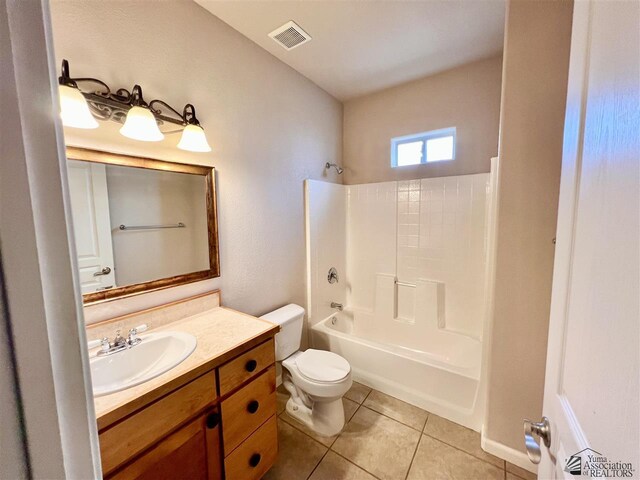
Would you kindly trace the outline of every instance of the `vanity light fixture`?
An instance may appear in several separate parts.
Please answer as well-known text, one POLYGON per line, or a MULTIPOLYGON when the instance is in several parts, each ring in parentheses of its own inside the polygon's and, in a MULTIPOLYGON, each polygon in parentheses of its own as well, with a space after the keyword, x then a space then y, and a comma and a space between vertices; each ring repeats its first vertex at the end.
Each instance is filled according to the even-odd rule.
POLYGON ((68 63, 63 62, 62 69, 62 74, 59 78, 59 90, 61 113, 62 121, 65 126, 84 129, 93 129, 98 127, 98 123, 92 115, 85 99, 76 82, 69 77, 68 70, 68 63))
POLYGON ((128 111, 124 125, 119 130, 122 135, 132 139, 143 141, 159 141, 164 139, 164 136, 158 127, 155 117, 142 97, 142 90, 139 85, 135 85, 132 90, 130 104, 132 108, 128 111))
POLYGON ((61 115, 64 126, 76 128, 97 128, 100 124, 95 120, 111 120, 123 124, 119 131, 123 136, 142 141, 160 141, 167 134, 183 132, 177 148, 195 152, 210 152, 211 148, 208 143, 203 129, 195 115, 195 107, 188 103, 184 108, 182 114, 162 100, 156 99, 147 103, 143 98, 141 85, 134 85, 132 92, 120 87, 114 93, 105 82, 94 78, 71 78, 69 74, 69 62, 63 59, 59 86, 61 115), (167 125, 178 125, 178 129, 161 131, 167 125))
POLYGON ((210 152, 211 148, 208 143, 203 129, 200 124, 195 115, 195 108, 192 104, 187 104, 184 109, 183 113, 183 117, 187 123, 183 131, 180 142, 178 143, 177 147, 183 150, 198 152, 210 152))

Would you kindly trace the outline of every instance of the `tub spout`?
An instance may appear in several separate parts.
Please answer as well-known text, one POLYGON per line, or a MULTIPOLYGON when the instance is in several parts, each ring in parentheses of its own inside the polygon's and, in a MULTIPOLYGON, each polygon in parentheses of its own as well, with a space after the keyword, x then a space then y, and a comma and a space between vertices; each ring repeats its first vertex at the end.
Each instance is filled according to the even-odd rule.
POLYGON ((334 302, 331 302, 331 308, 338 309, 336 310, 343 311, 343 304, 334 302))

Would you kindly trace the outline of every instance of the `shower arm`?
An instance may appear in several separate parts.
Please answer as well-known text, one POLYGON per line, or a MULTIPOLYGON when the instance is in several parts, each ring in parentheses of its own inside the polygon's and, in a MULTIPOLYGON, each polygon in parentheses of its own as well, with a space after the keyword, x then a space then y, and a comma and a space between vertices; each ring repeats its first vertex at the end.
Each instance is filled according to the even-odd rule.
POLYGON ((330 169, 331 167, 335 168, 338 175, 342 174, 344 170, 343 169, 343 168, 334 163, 330 163, 328 161, 325 165, 325 169, 330 169))

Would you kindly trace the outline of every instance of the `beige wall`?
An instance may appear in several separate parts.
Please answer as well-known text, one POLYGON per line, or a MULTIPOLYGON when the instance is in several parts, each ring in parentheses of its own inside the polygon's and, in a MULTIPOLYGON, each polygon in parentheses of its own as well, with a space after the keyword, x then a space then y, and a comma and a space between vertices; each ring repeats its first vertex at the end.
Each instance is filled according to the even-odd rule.
POLYGON ((524 453, 522 426, 523 418, 539 419, 541 415, 552 277, 563 133, 572 14, 572 1, 545 2, 522 0, 511 0, 508 5, 505 42, 499 155, 501 166, 498 208, 498 222, 495 291, 487 417, 483 434, 488 439, 524 453))
POLYGON ((488 172, 490 168, 490 159, 497 154, 500 101, 502 54, 496 56, 345 102, 344 107, 344 130, 343 151, 345 171, 345 183, 354 184, 488 172), (390 140, 395 137, 455 126, 457 130, 456 157, 454 161, 396 168, 390 167, 390 140))
POLYGON ((142 85, 146 99, 161 98, 180 110, 187 101, 193 103, 213 149, 212 154, 190 154, 175 148, 180 136, 172 135, 156 145, 128 140, 117 133, 118 125, 101 123, 100 129, 89 131, 66 129, 67 142, 72 144, 189 163, 215 165, 217 173, 221 277, 211 285, 221 288, 223 304, 254 314, 260 314, 291 301, 305 305, 305 252, 303 198, 303 180, 307 177, 332 181, 339 180, 333 172, 325 177, 324 162, 341 162, 342 105, 331 96, 193 2, 91 2, 75 1, 53 1, 51 7, 57 63, 66 57, 70 62, 72 76, 95 76, 115 87, 132 87, 135 82, 142 85))

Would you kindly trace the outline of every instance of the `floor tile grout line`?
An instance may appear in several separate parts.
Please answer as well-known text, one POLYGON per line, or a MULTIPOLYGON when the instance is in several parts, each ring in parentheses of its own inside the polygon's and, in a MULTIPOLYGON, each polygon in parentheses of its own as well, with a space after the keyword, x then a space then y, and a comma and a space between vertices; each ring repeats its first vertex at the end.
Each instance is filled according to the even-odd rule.
POLYGON ((429 411, 428 414, 426 421, 425 419, 425 424, 424 424, 421 432, 424 434, 425 434, 426 427, 432 414, 429 411))
POLYGON ((370 387, 371 391, 367 395, 361 405, 371 410, 395 421, 399 423, 422 433, 426 427, 426 423, 428 419, 431 414, 432 413, 421 408, 411 404, 403 401, 397 398, 374 389, 370 387), (373 391, 377 391, 377 392, 404 403, 412 407, 414 407, 426 413, 427 417, 423 426, 422 429, 417 429, 414 427, 403 422, 375 409, 370 406, 364 404, 370 395, 373 391))
MULTIPOLYGON (((333 446, 342 433, 342 431, 336 435, 330 445, 326 445, 318 440, 312 436, 307 432, 303 430, 301 426, 299 426, 299 422, 296 422, 291 416, 287 417, 295 422, 290 424, 289 421, 283 419, 282 421, 293 428, 302 433, 316 442, 329 449, 333 446)), ((351 416, 348 421, 345 422, 345 425, 353 418, 359 409, 363 405, 358 405, 358 407, 351 416)), ((280 417, 286 414, 286 409, 276 416, 280 417)))
POLYGON ((369 391, 362 401, 361 404, 362 406, 365 402, 369 397, 374 390, 373 388, 366 386, 370 389, 369 391))
POLYGON ((359 410, 362 406, 363 405, 358 405, 357 409, 356 409, 347 422, 345 422, 345 425, 341 431, 336 437, 332 443, 328 448, 336 453, 334 449, 332 448, 341 436, 345 429, 347 424, 353 419, 359 410))
POLYGON ((420 433, 415 449, 406 474, 405 476, 405 480, 407 480, 409 476, 411 469, 417 453, 417 451, 422 440, 422 433, 420 433))
MULTIPOLYGON (((319 444, 323 447, 328 449, 331 448, 316 439, 300 428, 298 426, 288 422, 287 420, 281 420, 289 426, 308 437, 315 442, 319 444)), ((336 441, 334 439, 334 441, 332 444, 336 441)))
POLYGON ((427 418, 425 420, 424 424, 422 428, 421 432, 423 435, 426 428, 426 426, 432 414, 429 412, 427 412, 427 418))
MULTIPOLYGON (((346 392, 345 395, 343 397, 358 404, 358 405, 362 405, 366 400, 373 390, 372 388, 367 386, 363 384, 359 384, 364 386, 367 388, 369 388, 369 391, 362 400, 362 401, 353 400, 353 399, 346 396, 346 392)), ((358 382, 353 382, 356 383, 360 383, 358 382)))
POLYGON ((377 476, 372 473, 368 470, 348 458, 344 456, 338 452, 332 449, 330 449, 331 452, 337 455, 351 464, 355 466, 364 471, 373 477, 378 480, 381 478, 377 476))
MULTIPOLYGON (((406 475, 405 479, 407 478, 416 455, 418 447, 422 439, 422 435, 425 435, 448 446, 490 465, 503 470, 505 480, 506 480, 506 462, 502 459, 503 466, 499 467, 493 463, 488 461, 432 435, 425 432, 426 426, 432 413, 427 411, 427 418, 421 431, 415 428, 363 404, 374 389, 371 388, 361 403, 355 402, 358 406, 345 425, 351 421, 362 407, 387 418, 420 433, 421 434, 406 475)), ((319 441, 297 426, 283 419, 285 423, 327 449, 327 450, 307 479, 311 476, 327 453, 331 451, 335 453, 357 467, 363 470, 376 478, 378 478, 366 469, 345 457, 333 449, 333 447, 343 432, 339 433, 329 446, 319 441)), ((286 413, 286 409, 276 416, 279 417, 286 413)), ((522 478, 514 474, 518 478, 522 478)))
MULTIPOLYGON (((333 449, 333 447, 344 431, 344 427, 343 429, 336 437, 332 443, 328 450, 337 455, 358 468, 359 468, 375 478, 375 479, 380 480, 380 478, 361 466, 349 459, 345 457, 337 451, 333 449)), ((361 407, 367 408, 363 404, 369 394, 367 394, 362 404, 358 404, 358 406, 350 418, 346 423, 349 423, 355 416, 361 407)))
MULTIPOLYGON (((493 463, 488 461, 460 448, 432 435, 423 432, 423 434, 435 440, 448 446, 464 453, 476 459, 493 466, 506 472, 506 465, 504 460, 500 459, 503 463, 502 468, 493 463)), ((498 458, 500 457, 495 457, 498 458)))
MULTIPOLYGON (((382 412, 380 412, 369 406, 363 404, 361 406, 373 412, 383 416, 411 429, 420 433, 423 433, 423 430, 416 429, 415 427, 409 425, 386 414, 382 412)), ((425 424, 426 426, 426 421, 425 424)))
MULTIPOLYGON (((343 433, 342 431, 334 441, 329 449, 329 450, 347 461, 357 467, 364 471, 375 478, 375 479, 380 480, 380 478, 362 466, 356 463, 343 455, 337 451, 332 448, 343 433)), ((372 411, 375 413, 379 413, 370 409, 364 405, 364 399, 362 404, 360 404, 352 416, 350 420, 354 418, 357 413, 360 409, 360 408, 364 408, 372 411)), ((419 444, 420 438, 418 442, 419 444)), ((366 396, 365 399, 366 401, 366 396)))
POLYGON ((508 474, 510 474, 516 478, 516 479, 521 480, 526 480, 525 478, 518 475, 512 472, 508 472, 505 467, 505 480, 506 480, 507 473, 508 474))
POLYGON ((330 450, 331 449, 327 448, 323 455, 318 462, 314 467, 308 476, 306 480, 310 480, 309 479, 313 474, 324 459, 330 450))

